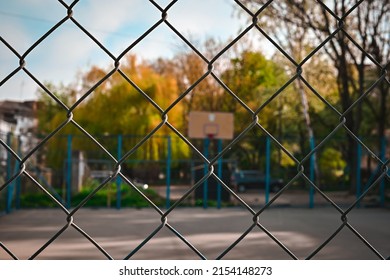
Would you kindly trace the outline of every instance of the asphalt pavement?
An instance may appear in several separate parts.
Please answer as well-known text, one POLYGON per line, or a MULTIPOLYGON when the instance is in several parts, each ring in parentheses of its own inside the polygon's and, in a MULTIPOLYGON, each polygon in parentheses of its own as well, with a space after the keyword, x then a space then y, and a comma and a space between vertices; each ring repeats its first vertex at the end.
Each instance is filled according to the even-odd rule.
MULTIPOLYGON (((334 233, 343 225, 342 229, 326 246, 313 256, 313 259, 377 259, 379 254, 386 258, 390 256, 390 210, 381 208, 369 208, 353 209, 348 215, 346 220, 342 220, 339 212, 331 207, 319 207, 312 209, 288 207, 275 207, 264 211, 259 217, 260 227, 256 226, 232 249, 225 254, 224 259, 291 259, 286 249, 300 259, 304 259, 311 255, 334 233), (271 239, 270 234, 284 245, 285 250, 271 239), (376 251, 368 248, 365 242, 369 243, 376 251), (364 242, 358 236, 364 237, 364 242)), ((253 225, 253 215, 241 206, 220 209, 184 208, 174 209, 168 216, 167 223, 188 241, 207 259, 216 259, 246 231, 253 225)), ((105 209, 82 209, 75 214, 73 222, 103 247, 113 259, 122 259, 143 242, 161 225, 161 215, 152 209, 127 209, 117 210, 105 209)), ((28 259, 67 224, 65 213, 58 209, 41 209, 39 210, 20 210, 0 217, 0 242, 21 259, 28 259)), ((64 231, 60 236, 36 257, 36 259, 105 259, 105 257, 94 245, 71 226, 64 231)), ((200 259, 197 255, 165 225, 131 258, 136 259, 200 259)), ((0 247, 0 259, 8 259, 11 257, 0 247)))

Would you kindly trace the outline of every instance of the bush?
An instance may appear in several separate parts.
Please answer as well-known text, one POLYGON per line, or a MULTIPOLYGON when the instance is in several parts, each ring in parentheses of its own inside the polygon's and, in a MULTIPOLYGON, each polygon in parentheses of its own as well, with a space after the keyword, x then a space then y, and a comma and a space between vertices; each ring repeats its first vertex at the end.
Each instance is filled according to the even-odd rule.
MULTIPOLYGON (((83 207, 115 207, 117 202, 116 191, 116 184, 113 183, 109 183, 92 196, 83 207)), ((51 208, 56 207, 56 203, 48 196, 42 192, 37 192, 33 193, 29 193, 21 195, 21 206, 24 208, 51 208)), ((127 185, 121 184, 121 207, 134 207, 139 208, 144 207, 148 207, 151 205, 142 197, 143 196, 131 187, 127 185)), ((84 188, 78 193, 73 195, 71 201, 71 206, 75 207, 81 203, 84 199, 94 191, 99 184, 94 182, 84 188)), ((164 205, 164 199, 159 196, 155 190, 151 189, 141 190, 140 191, 157 205, 160 206, 164 205)))
MULTIPOLYGON (((93 196, 89 199, 85 205, 87 207, 115 207, 117 200, 117 188, 115 183, 109 183, 101 189, 93 196)), ((134 189, 128 185, 122 184, 121 187, 121 207, 149 207, 150 205, 146 199, 138 192, 134 189)), ((91 193, 92 193, 95 187, 86 187, 72 198, 72 206, 75 207, 80 203, 91 193)), ((163 205, 163 200, 157 193, 157 192, 151 189, 147 189, 145 190, 139 189, 142 193, 156 204, 159 205, 163 205)))
POLYGON ((344 172, 347 165, 343 157, 341 152, 333 148, 326 148, 321 154, 319 160, 319 167, 321 171, 322 175, 322 179, 324 180, 323 184, 332 186, 340 184, 340 182, 345 176, 344 172))
POLYGON ((44 207, 42 208, 54 207, 57 205, 56 204, 49 196, 42 192, 38 192, 34 193, 30 193, 24 194, 21 197, 21 207, 26 208, 37 208, 44 207))

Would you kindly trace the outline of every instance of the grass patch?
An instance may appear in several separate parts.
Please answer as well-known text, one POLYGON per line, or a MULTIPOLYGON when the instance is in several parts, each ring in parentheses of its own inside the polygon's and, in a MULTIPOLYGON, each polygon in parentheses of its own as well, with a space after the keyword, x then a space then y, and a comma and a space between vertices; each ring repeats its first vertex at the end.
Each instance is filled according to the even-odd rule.
MULTIPOLYGON (((89 199, 85 205, 87 207, 115 207, 117 203, 117 192, 115 184, 109 184, 97 192, 94 196, 89 199)), ((138 208, 145 207, 149 207, 150 205, 147 201, 141 194, 131 187, 126 185, 121 185, 121 207, 134 207, 138 208)), ((72 197, 72 207, 76 206, 84 200, 95 188, 85 188, 80 192, 72 197)), ((163 205, 163 200, 158 194, 155 190, 151 189, 143 190, 140 189, 141 193, 142 193, 151 200, 157 205, 159 206, 163 205)))
MULTIPOLYGON (((117 201, 117 193, 116 184, 109 183, 92 196, 83 207, 116 207, 117 201)), ((53 200, 43 192, 37 192, 35 193, 29 193, 21 195, 21 208, 52 208, 57 206, 53 200)), ((150 205, 141 194, 131 187, 127 185, 121 185, 121 207, 133 207, 137 208, 150 207, 150 205)), ((92 185, 85 187, 78 193, 72 195, 71 206, 75 207, 81 203, 84 199, 94 191, 98 184, 92 185)), ((156 191, 152 189, 142 190, 140 188, 141 193, 143 194, 151 200, 158 206, 164 205, 165 201, 164 199, 160 197, 156 191)))
POLYGON ((45 194, 40 192, 35 192, 37 193, 30 193, 21 195, 21 207, 24 208, 51 208, 56 206, 56 204, 50 197, 45 194))

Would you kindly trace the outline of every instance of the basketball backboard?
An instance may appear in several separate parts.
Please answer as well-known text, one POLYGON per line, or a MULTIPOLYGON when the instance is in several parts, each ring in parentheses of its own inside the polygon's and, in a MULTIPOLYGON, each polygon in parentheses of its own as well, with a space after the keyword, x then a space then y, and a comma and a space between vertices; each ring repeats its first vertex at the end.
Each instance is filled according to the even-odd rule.
POLYGON ((189 113, 189 129, 188 134, 189 138, 206 139, 204 138, 227 139, 232 139, 234 131, 234 119, 232 113, 222 112, 193 111, 189 113))

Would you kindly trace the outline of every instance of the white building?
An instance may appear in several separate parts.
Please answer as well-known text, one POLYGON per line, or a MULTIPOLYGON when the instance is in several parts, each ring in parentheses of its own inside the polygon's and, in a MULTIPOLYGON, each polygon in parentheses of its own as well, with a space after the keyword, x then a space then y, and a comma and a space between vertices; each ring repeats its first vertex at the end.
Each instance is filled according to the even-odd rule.
MULTIPOLYGON (((37 109, 38 103, 35 101, 18 102, 16 101, 9 101, 0 101, 0 139, 7 143, 7 136, 10 132, 15 137, 20 137, 21 143, 23 143, 21 146, 22 150, 29 149, 29 145, 26 143, 31 143, 34 138, 38 123, 37 116, 37 109)), ((0 146, 0 165, 3 167, 6 163, 7 153, 6 149, 2 146, 0 146)))
POLYGON ((0 101, 0 133, 5 134, 12 133, 15 135, 26 135, 29 133, 35 132, 38 122, 36 115, 38 102, 34 101, 19 102, 15 101, 0 101))

